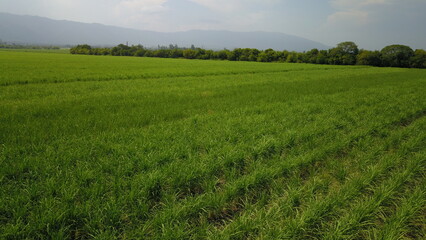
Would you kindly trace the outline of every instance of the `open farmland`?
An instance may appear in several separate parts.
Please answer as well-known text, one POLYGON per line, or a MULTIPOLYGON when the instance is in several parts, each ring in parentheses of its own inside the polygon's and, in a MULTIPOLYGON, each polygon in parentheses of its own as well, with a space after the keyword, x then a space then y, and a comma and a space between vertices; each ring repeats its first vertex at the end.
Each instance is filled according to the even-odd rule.
POLYGON ((300 64, 212 61, 120 57, 82 56, 53 53, 0 51, 0 239, 400 239, 426 239, 426 71, 415 69, 379 68, 360 66, 332 66, 300 64))

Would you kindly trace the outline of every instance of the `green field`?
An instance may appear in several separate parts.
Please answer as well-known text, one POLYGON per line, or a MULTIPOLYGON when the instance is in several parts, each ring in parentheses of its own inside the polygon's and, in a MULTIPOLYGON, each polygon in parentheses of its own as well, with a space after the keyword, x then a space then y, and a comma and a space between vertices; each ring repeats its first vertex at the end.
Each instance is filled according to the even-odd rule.
POLYGON ((86 56, 54 53, 0 51, 0 239, 402 239, 426 239, 426 70, 353 66, 334 66, 298 64, 214 61, 121 57, 86 56))

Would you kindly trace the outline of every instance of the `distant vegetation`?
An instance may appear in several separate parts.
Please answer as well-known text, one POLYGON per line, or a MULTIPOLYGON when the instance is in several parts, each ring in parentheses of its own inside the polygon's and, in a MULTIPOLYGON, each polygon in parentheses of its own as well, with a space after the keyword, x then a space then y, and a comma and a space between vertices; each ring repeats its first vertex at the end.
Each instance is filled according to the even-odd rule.
POLYGON ((129 56, 169 58, 204 59, 239 61, 274 62, 303 63, 341 65, 365 65, 385 67, 426 68, 426 51, 421 49, 414 50, 407 46, 401 45, 391 45, 386 47, 379 51, 360 50, 356 44, 352 42, 341 42, 334 48, 327 50, 321 50, 315 49, 305 52, 276 51, 272 49, 262 50, 247 48, 239 48, 232 50, 225 49, 218 51, 208 50, 192 46, 191 48, 180 48, 176 45, 171 45, 167 47, 158 47, 158 49, 149 49, 145 48, 141 45, 129 46, 122 44, 112 48, 93 48, 88 45, 81 45, 71 48, 70 53, 75 54, 98 55, 129 56))
POLYGON ((47 45, 38 45, 24 44, 14 43, 4 42, 0 40, 0 49, 46 49, 57 50, 61 48, 59 46, 47 45))

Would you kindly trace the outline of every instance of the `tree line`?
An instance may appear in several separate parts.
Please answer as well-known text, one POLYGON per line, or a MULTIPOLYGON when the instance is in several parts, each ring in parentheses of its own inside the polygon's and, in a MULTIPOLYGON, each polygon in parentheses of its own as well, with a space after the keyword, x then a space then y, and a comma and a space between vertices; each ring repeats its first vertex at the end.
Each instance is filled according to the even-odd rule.
POLYGON ((32 45, 14 44, 15 43, 9 44, 11 43, 2 43, 0 39, 0 49, 39 49, 54 50, 58 50, 61 48, 57 46, 50 46, 32 45))
POLYGON ((27 44, 11 42, 7 42, 0 39, 0 49, 42 49, 53 50, 57 50, 61 48, 59 46, 47 45, 39 45, 27 44))
POLYGON ((112 48, 94 48, 86 44, 76 46, 70 49, 71 54, 100 55, 125 56, 148 57, 171 58, 200 59, 239 61, 274 62, 301 63, 343 65, 366 65, 384 67, 425 68, 426 68, 426 51, 421 49, 413 50, 409 46, 401 45, 392 45, 384 47, 381 51, 372 51, 361 49, 353 42, 342 42, 335 47, 328 50, 322 50, 314 49, 305 52, 285 51, 276 51, 272 49, 262 50, 251 48, 238 48, 231 50, 226 49, 217 51, 197 48, 192 45, 191 48, 180 48, 176 45, 160 46, 156 49, 151 49, 145 48, 141 45, 137 45, 129 46, 122 44, 112 48))

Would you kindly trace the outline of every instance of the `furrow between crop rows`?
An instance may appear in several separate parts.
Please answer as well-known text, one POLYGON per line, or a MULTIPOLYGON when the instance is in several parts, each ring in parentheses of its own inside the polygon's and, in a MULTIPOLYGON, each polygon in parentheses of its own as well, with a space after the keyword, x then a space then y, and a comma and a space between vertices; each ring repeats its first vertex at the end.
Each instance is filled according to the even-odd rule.
MULTIPOLYGON (((236 208, 231 206, 238 205, 237 201, 239 196, 246 196, 253 192, 263 189, 271 184, 273 180, 281 176, 286 175, 294 169, 302 168, 321 161, 327 157, 344 149, 351 145, 351 143, 371 134, 377 130, 370 129, 362 133, 358 132, 342 141, 333 143, 318 150, 313 150, 306 155, 298 157, 289 161, 279 161, 274 165, 254 171, 249 175, 245 175, 224 186, 224 189, 219 192, 219 194, 214 193, 203 194, 192 199, 188 198, 180 204, 169 207, 155 214, 156 217, 153 220, 153 225, 160 227, 166 223, 172 223, 176 221, 181 221, 185 219, 202 218, 202 216, 207 216, 221 209, 236 208)), ((390 125, 393 126, 398 123, 406 121, 406 119, 400 119, 390 125)), ((173 229, 172 226, 167 226, 168 229, 173 229)), ((410 119, 414 117, 409 116, 410 119)), ((422 115, 416 116, 421 117, 422 115)))
MULTIPOLYGON (((385 215, 379 212, 379 219, 382 224, 375 222, 376 226, 365 230, 365 232, 361 231, 360 233, 365 235, 361 238, 370 239, 386 239, 393 240, 402 239, 409 234, 411 234, 412 229, 408 226, 409 220, 414 219, 417 214, 421 213, 421 209, 426 207, 426 186, 425 177, 424 175, 419 179, 423 179, 407 187, 407 191, 403 192, 405 194, 397 198, 391 206, 395 205, 395 209, 390 213, 385 215)), ((419 235, 418 239, 422 239, 419 235)), ((361 225, 365 227, 365 224, 361 225)))
MULTIPOLYGON (((373 181, 379 176, 390 170, 396 163, 392 161, 388 161, 371 166, 374 163, 379 152, 389 152, 404 143, 400 141, 395 143, 395 141, 418 130, 411 125, 408 129, 402 128, 395 132, 392 128, 387 130, 391 135, 386 139, 367 138, 365 143, 359 143, 363 145, 369 144, 369 148, 368 152, 364 153, 365 149, 359 149, 356 147, 343 158, 336 158, 332 156, 328 161, 335 160, 327 166, 322 164, 318 171, 314 171, 313 176, 305 176, 307 179, 304 185, 296 179, 301 177, 297 176, 282 182, 286 184, 295 182, 295 185, 286 187, 287 191, 284 197, 278 197, 266 206, 254 207, 249 211, 245 212, 225 227, 223 231, 217 232, 213 230, 212 236, 219 234, 227 236, 231 235, 236 236, 242 235, 258 231, 255 229, 263 229, 262 225, 274 217, 280 216, 280 218, 285 217, 291 219, 298 211, 299 205, 303 205, 309 198, 314 204, 320 195, 336 189, 342 188, 341 183, 348 184, 344 177, 350 175, 357 175, 362 174, 363 169, 371 169, 372 173, 366 182, 351 180, 356 188, 363 188, 373 181), (349 166, 351 170, 348 174, 345 170, 342 177, 341 171, 349 166), (362 162, 356 161, 353 157, 362 158, 362 162), (327 175, 327 172, 333 176, 331 180, 327 175), (321 192, 321 188, 326 189, 321 192), (350 163, 355 164, 351 167, 350 163), (333 183, 333 186, 328 185, 333 183)), ((354 191, 346 194, 344 199, 340 199, 340 204, 348 200, 357 193, 354 191)), ((328 197, 334 201, 337 201, 335 195, 328 197)), ((350 190, 354 190, 352 187, 346 187, 350 190)), ((324 200, 324 202, 330 203, 324 200)))
POLYGON ((381 209, 382 205, 391 199, 393 195, 397 193, 405 183, 407 184, 417 175, 425 172, 424 164, 426 161, 423 157, 426 152, 422 152, 419 154, 409 157, 407 165, 402 171, 395 175, 391 175, 389 179, 378 186, 373 188, 373 195, 363 199, 351 206, 350 211, 347 212, 334 222, 330 222, 330 226, 328 230, 326 230, 323 239, 356 239, 361 229, 366 228, 371 224, 371 221, 381 209))

